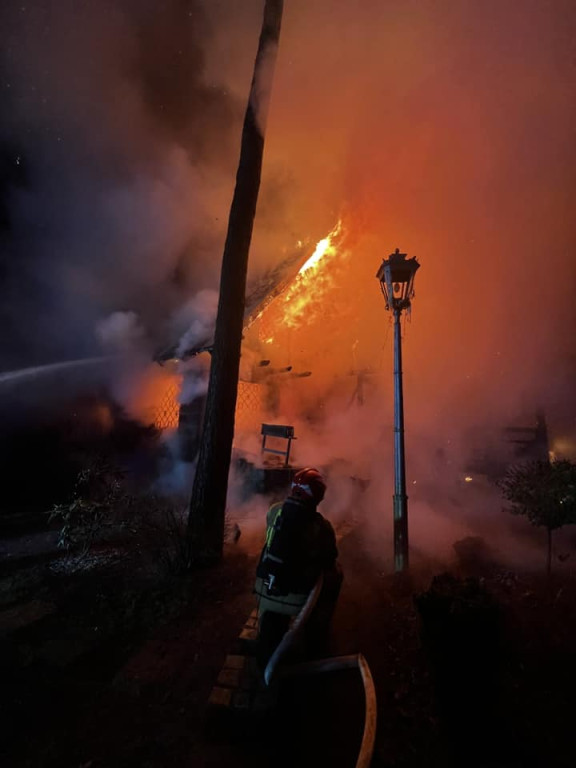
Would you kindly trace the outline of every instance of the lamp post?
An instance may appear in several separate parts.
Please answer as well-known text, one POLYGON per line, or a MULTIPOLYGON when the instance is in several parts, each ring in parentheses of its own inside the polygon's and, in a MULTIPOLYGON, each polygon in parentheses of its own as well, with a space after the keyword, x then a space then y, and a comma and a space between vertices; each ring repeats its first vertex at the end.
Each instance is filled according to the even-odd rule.
POLYGON ((415 257, 407 259, 405 254, 396 249, 394 253, 384 260, 376 276, 379 281, 386 303, 386 309, 392 311, 394 316, 394 491, 393 502, 394 524, 394 567, 396 572, 405 572, 409 566, 408 509, 407 504, 405 465, 404 424, 402 377, 402 360, 400 320, 402 312, 410 309, 414 291, 413 285, 416 272, 420 265, 415 257))

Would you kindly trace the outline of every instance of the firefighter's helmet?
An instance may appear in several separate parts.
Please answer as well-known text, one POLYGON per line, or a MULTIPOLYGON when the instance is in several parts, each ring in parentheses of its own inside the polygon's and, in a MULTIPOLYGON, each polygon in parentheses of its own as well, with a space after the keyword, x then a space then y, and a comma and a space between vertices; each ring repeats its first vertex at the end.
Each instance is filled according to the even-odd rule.
POLYGON ((318 505, 324 497, 326 489, 326 484, 322 475, 316 468, 304 468, 295 474, 292 481, 291 494, 297 497, 312 500, 318 505))

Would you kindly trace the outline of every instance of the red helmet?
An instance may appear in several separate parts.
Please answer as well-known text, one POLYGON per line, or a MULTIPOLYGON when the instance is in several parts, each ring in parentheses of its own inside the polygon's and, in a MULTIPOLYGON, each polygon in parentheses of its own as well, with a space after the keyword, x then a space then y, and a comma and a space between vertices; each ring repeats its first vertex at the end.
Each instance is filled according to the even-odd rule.
POLYGON ((292 495, 300 498, 311 499, 318 505, 324 497, 326 489, 326 484, 320 472, 314 468, 304 468, 295 474, 292 481, 291 492, 292 495))

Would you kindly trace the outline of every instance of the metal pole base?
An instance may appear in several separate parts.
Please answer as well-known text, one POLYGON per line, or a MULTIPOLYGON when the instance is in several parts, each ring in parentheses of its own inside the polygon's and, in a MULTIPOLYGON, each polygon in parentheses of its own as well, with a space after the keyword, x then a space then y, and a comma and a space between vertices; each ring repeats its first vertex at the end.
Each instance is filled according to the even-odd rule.
POLYGON ((404 494, 395 494, 393 497, 394 521, 394 569, 396 573, 408 571, 409 565, 408 530, 407 507, 407 496, 404 494))

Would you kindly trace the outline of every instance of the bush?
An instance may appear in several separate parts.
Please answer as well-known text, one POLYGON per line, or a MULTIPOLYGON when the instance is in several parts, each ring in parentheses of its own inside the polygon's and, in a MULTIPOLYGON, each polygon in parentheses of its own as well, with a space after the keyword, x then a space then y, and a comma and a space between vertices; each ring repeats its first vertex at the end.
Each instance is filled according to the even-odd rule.
POLYGON ((73 551, 85 558, 94 545, 111 539, 120 540, 127 536, 133 540, 134 548, 142 559, 158 565, 163 572, 170 574, 188 567, 188 554, 183 499, 160 497, 152 493, 136 494, 130 489, 125 472, 101 457, 92 457, 89 466, 79 472, 71 498, 67 503, 54 505, 48 514, 51 521, 56 520, 60 526, 58 546, 69 552, 73 551))
POLYGON ((421 619, 421 639, 428 657, 435 685, 436 694, 444 725, 452 739, 464 748, 466 743, 477 742, 492 728, 498 696, 498 681, 501 658, 501 618, 498 604, 479 579, 460 580, 446 573, 435 577, 429 589, 415 597, 415 603, 421 619))

